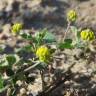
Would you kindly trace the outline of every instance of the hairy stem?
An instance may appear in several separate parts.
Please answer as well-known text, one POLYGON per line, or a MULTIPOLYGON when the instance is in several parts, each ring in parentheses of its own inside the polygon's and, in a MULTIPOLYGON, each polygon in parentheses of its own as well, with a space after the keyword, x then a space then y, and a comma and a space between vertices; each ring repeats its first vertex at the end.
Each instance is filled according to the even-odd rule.
POLYGON ((40 71, 41 78, 42 82, 42 91, 46 90, 45 89, 45 84, 43 71, 40 71))
POLYGON ((72 22, 68 21, 67 29, 66 30, 63 37, 63 41, 64 41, 69 30, 71 23, 72 22))

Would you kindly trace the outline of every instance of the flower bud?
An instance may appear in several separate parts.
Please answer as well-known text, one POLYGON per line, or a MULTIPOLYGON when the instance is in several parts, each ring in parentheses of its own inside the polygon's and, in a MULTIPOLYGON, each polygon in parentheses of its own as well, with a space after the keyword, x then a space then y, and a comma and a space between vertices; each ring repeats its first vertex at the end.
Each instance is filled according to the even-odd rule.
POLYGON ((67 18, 68 20, 73 22, 76 21, 77 17, 77 15, 75 11, 74 10, 70 10, 67 14, 67 18))
POLYGON ((93 31, 89 29, 84 29, 83 31, 82 29, 80 36, 81 34, 81 38, 82 40, 91 41, 95 39, 95 36, 93 31))
POLYGON ((50 55, 50 51, 46 46, 42 46, 38 48, 36 52, 36 56, 38 57, 41 62, 43 62, 48 63, 50 59, 51 53, 50 55))
POLYGON ((18 32, 22 29, 23 25, 21 23, 17 23, 13 25, 12 28, 12 33, 15 34, 20 33, 18 32))

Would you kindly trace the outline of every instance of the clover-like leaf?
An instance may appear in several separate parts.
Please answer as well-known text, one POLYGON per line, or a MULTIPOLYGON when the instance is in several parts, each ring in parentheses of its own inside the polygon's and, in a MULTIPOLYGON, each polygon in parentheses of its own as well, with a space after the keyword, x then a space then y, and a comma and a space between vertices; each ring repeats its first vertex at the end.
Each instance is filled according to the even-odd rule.
POLYGON ((73 26, 71 26, 71 31, 75 33, 78 39, 80 38, 80 29, 81 31, 80 27, 79 30, 77 27, 73 26))
POLYGON ((40 31, 35 33, 35 37, 37 40, 42 39, 43 39, 47 32, 48 32, 47 29, 44 29, 40 31))
POLYGON ((44 44, 43 39, 47 32, 47 29, 44 29, 40 31, 35 33, 34 40, 36 44, 36 46, 39 46, 43 44, 43 42, 44 44))
POLYGON ((56 38, 55 37, 51 32, 47 32, 44 37, 45 38, 43 38, 46 43, 49 43, 56 42, 56 38))
POLYGON ((33 40, 33 38, 31 34, 23 33, 19 35, 24 39, 29 40, 33 40))
POLYGON ((6 61, 8 62, 8 66, 11 67, 12 67, 13 64, 17 63, 20 59, 18 55, 14 54, 14 55, 11 54, 6 56, 6 61))
POLYGON ((14 64, 16 61, 16 57, 12 55, 8 55, 6 58, 7 62, 8 60, 9 66, 14 64))
POLYGON ((28 52, 32 52, 33 50, 33 46, 31 45, 26 45, 26 46, 22 48, 22 50, 28 52))
POLYGON ((0 61, 0 69, 4 69, 2 68, 8 67, 8 61, 7 63, 6 58, 1 58, 0 61))
POLYGON ((78 31, 77 27, 73 26, 71 26, 71 31, 74 32, 78 32, 78 31))
POLYGON ((70 44, 72 43, 72 39, 65 39, 64 42, 70 44))
POLYGON ((69 49, 73 48, 72 44, 72 40, 70 39, 65 39, 65 42, 63 42, 59 43, 58 48, 62 49, 61 50, 65 49, 69 49))

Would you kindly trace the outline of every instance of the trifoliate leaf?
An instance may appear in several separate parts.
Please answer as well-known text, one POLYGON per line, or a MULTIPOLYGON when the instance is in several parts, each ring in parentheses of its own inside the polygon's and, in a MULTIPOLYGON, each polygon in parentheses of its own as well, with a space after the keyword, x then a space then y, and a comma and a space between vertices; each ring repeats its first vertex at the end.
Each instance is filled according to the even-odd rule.
POLYGON ((60 43, 59 43, 58 47, 62 50, 68 48, 66 49, 70 49, 73 48, 72 44, 72 40, 70 39, 65 39, 65 41, 60 43))
POLYGON ((45 38, 43 38, 46 43, 49 43, 56 42, 56 38, 55 37, 52 33, 48 32, 47 32, 44 37, 45 38))

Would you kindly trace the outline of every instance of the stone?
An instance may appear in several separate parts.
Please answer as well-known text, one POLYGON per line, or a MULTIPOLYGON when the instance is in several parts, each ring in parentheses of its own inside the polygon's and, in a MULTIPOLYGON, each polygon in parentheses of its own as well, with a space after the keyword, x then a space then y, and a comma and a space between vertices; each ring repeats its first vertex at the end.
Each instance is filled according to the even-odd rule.
POLYGON ((26 94, 26 89, 25 88, 21 88, 20 91, 20 95, 22 96, 26 94))

